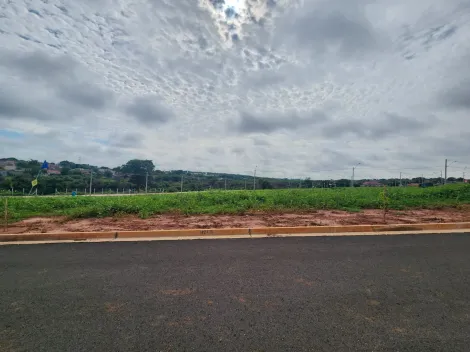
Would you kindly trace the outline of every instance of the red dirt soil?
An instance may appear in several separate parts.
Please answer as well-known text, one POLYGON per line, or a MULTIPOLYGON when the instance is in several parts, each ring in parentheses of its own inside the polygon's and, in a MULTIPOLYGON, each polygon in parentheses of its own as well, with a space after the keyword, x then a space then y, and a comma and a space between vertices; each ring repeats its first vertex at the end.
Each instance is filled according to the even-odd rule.
MULTIPOLYGON (((329 210, 320 210, 302 213, 274 213, 260 212, 244 215, 201 215, 195 216, 173 215, 159 215, 144 219, 132 216, 68 220, 62 217, 38 218, 32 218, 15 223, 8 227, 8 233, 24 233, 39 232, 43 233, 66 232, 141 230, 186 229, 230 228, 281 227, 304 226, 352 225, 369 224, 384 224, 382 210, 365 210, 361 212, 352 212, 329 210)), ((449 222, 470 222, 470 208, 453 209, 427 210, 390 211, 386 215, 386 224, 442 223, 449 222)))

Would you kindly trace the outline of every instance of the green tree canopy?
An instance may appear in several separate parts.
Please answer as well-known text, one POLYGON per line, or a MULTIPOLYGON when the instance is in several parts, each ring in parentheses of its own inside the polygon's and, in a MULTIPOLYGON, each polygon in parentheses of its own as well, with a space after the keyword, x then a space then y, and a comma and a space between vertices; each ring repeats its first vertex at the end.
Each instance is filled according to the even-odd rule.
POLYGON ((151 173, 152 172, 154 171, 155 167, 152 161, 150 160, 144 160, 134 159, 129 161, 125 164, 121 166, 120 171, 124 173, 132 174, 143 175, 147 172, 151 173))

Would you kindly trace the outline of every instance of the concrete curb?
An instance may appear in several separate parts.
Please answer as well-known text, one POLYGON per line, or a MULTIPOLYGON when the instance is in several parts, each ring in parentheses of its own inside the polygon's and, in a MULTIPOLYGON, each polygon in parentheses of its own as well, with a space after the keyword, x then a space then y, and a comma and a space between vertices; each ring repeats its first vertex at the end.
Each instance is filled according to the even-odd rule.
POLYGON ((285 227, 242 228, 203 229, 163 230, 141 231, 119 231, 97 232, 80 232, 46 233, 6 234, 0 234, 0 242, 44 241, 77 241, 103 239, 108 240, 140 238, 152 238, 165 237, 170 238, 193 237, 209 237, 218 236, 222 237, 233 236, 272 235, 318 234, 363 233, 422 231, 456 230, 469 229, 470 233, 470 222, 462 223, 411 224, 383 225, 362 225, 338 226, 285 227))

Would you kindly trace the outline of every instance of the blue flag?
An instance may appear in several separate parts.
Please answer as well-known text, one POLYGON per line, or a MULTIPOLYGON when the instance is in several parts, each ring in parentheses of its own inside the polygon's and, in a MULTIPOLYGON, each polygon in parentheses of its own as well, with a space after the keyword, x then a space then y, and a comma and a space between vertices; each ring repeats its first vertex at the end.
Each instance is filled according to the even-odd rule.
POLYGON ((41 169, 48 169, 48 165, 47 161, 44 161, 42 165, 41 169))

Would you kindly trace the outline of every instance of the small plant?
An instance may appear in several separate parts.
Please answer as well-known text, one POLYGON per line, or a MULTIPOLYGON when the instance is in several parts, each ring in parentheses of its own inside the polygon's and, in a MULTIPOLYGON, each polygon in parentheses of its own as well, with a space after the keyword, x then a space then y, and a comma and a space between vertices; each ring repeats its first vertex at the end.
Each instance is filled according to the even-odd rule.
POLYGON ((387 191, 387 187, 385 184, 381 193, 380 191, 380 195, 381 207, 383 210, 383 222, 386 223, 386 215, 389 207, 390 199, 390 198, 387 191))

